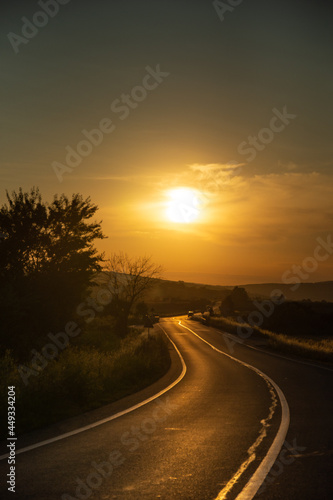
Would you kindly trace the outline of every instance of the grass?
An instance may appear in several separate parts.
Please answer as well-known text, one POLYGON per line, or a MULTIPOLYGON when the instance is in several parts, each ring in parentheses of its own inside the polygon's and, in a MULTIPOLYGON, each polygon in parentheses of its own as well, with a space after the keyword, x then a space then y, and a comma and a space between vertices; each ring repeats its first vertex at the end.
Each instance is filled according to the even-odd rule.
MULTIPOLYGON (((209 325, 237 336, 238 336, 241 327, 243 332, 245 328, 252 330, 252 335, 248 337, 249 341, 254 337, 257 338, 266 339, 268 348, 282 352, 303 357, 308 359, 326 362, 333 362, 333 338, 315 339, 304 337, 298 337, 277 333, 254 326, 252 327, 246 323, 239 323, 232 318, 224 317, 211 317, 209 325)), ((197 316, 194 319, 198 321, 201 317, 197 316)), ((245 343, 248 340, 244 339, 245 343)))
MULTIPOLYGON (((25 386, 17 370, 17 365, 9 352, 0 360, 0 387, 2 394, 6 394, 8 385, 16 385, 16 396, 17 434, 47 425, 117 400, 149 385, 165 374, 171 364, 168 348, 161 333, 148 338, 135 329, 124 339, 120 339, 112 331, 104 319, 98 324, 96 319, 94 325, 78 337, 75 344, 68 347, 54 360, 49 362, 45 369, 37 376, 29 376, 29 385, 25 386)), ((7 406, 2 398, 0 413, 2 419, 6 422, 7 406)), ((3 439, 7 434, 2 434, 3 439)))
POLYGON ((308 338, 291 337, 283 334, 277 334, 263 329, 263 334, 267 336, 269 340, 269 344, 272 348, 288 353, 293 354, 315 360, 327 362, 333 362, 333 339, 326 339, 316 340, 308 338))

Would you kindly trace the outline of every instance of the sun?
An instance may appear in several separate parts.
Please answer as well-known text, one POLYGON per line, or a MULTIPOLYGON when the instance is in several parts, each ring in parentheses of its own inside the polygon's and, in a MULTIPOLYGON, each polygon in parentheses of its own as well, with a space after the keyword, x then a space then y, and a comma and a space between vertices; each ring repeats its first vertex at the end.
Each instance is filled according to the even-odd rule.
POLYGON ((168 219, 172 222, 177 223, 185 223, 187 224, 196 221, 199 216, 200 210, 200 202, 197 191, 193 189, 181 187, 181 188, 172 189, 166 193, 169 199, 167 206, 166 214, 168 219))

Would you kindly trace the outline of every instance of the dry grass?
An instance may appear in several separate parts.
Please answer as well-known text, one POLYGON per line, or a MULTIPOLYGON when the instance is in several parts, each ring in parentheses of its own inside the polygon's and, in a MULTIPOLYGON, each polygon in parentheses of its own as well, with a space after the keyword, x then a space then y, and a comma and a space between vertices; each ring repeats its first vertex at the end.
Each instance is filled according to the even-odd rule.
POLYGON ((266 330, 262 330, 263 334, 268 337, 270 346, 274 348, 291 354, 295 354, 319 361, 333 361, 333 339, 323 339, 317 340, 306 338, 292 337, 282 334, 277 334, 266 330))
MULTIPOLYGON (((314 360, 328 362, 333 362, 333 338, 314 339, 303 337, 295 337, 288 335, 276 333, 256 327, 252 327, 246 323, 239 323, 232 318, 222 317, 213 318, 210 319, 210 325, 214 327, 237 336, 241 327, 248 327, 253 333, 248 339, 250 343, 252 338, 266 338, 268 341, 268 347, 283 352, 303 357, 314 360)), ((198 316, 194 319, 199 320, 198 316)))

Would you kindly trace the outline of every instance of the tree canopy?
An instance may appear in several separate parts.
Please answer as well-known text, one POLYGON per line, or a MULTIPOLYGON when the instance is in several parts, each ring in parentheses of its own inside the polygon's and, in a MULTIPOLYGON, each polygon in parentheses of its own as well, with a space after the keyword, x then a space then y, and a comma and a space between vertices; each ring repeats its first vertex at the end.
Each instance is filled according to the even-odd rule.
POLYGON ((18 192, 13 192, 11 197, 7 191, 8 204, 3 205, 0 210, 0 231, 2 235, 0 242, 0 272, 2 277, 8 275, 14 276, 21 275, 27 276, 36 273, 61 272, 70 272, 81 273, 88 277, 94 271, 99 269, 102 256, 97 254, 92 242, 97 238, 104 238, 100 224, 96 222, 88 223, 87 221, 92 218, 99 207, 91 203, 90 198, 84 200, 80 194, 73 194, 71 199, 64 195, 54 197, 53 203, 48 204, 42 202, 42 198, 38 188, 32 188, 29 193, 24 193, 21 188, 18 192))
POLYGON ((44 203, 38 188, 32 188, 29 192, 25 192, 20 188, 18 192, 7 193, 7 203, 0 208, 0 289, 1 296, 0 307, 1 332, 0 345, 17 349, 17 340, 21 342, 21 351, 39 336, 44 335, 54 328, 62 328, 81 299, 95 272, 101 270, 103 255, 99 254, 94 246, 94 240, 105 238, 101 228, 101 222, 95 222, 91 220, 98 208, 89 198, 85 199, 79 194, 73 194, 70 199, 65 195, 55 196, 51 203, 44 203))

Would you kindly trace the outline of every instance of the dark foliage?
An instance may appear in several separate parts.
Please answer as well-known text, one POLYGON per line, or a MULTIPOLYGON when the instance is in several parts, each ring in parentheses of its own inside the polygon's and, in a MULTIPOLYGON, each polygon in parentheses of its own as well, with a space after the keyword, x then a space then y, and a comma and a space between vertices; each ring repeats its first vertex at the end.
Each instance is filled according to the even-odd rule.
POLYGON ((275 308, 273 314, 264 320, 263 328, 279 333, 295 336, 302 337, 306 336, 314 338, 319 337, 328 337, 333 335, 333 304, 307 301, 287 301, 275 308))
POLYGON ((104 238, 101 228, 100 222, 88 222, 94 215, 99 207, 91 203, 90 198, 84 199, 78 194, 74 194, 71 199, 64 195, 54 197, 52 204, 44 203, 38 188, 34 188, 29 192, 17 191, 7 195, 8 204, 3 205, 0 210, 0 232, 2 236, 0 240, 0 349, 9 348, 21 359, 29 355, 27 350, 47 341, 47 332, 63 328, 64 324, 70 320, 75 307, 80 301, 95 271, 100 270, 101 255, 99 255, 93 245, 94 240, 104 238))

